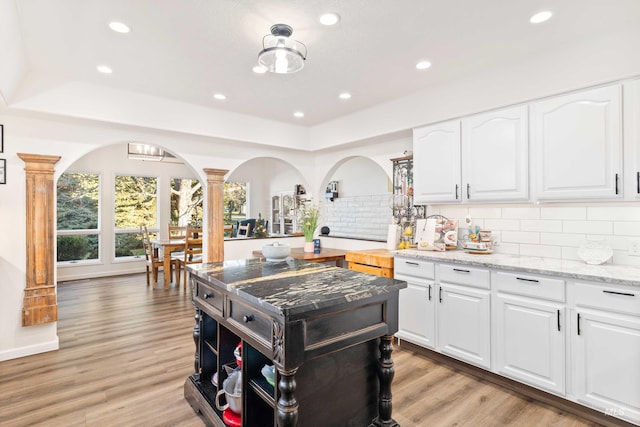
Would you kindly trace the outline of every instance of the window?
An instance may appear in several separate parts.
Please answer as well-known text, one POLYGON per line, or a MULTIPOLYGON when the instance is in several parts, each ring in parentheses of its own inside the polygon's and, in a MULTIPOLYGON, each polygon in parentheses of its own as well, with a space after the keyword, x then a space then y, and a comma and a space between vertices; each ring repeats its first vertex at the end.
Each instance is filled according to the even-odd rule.
POLYGON ((172 178, 170 182, 171 186, 170 190, 171 206, 170 224, 176 226, 183 226, 192 225, 201 226, 203 214, 203 190, 200 182, 194 179, 172 178))
POLYGON ((76 262, 86 260, 99 260, 99 217, 100 199, 99 194, 100 180, 98 174, 84 173, 63 173, 57 182, 57 262, 76 262))
POLYGON ((234 224, 238 221, 246 219, 247 191, 247 184, 244 182, 224 182, 224 224, 234 224))
POLYGON ((144 249, 142 245, 142 237, 140 233, 140 226, 145 225, 150 229, 157 228, 157 177, 126 176, 115 176, 115 183, 115 258, 144 256, 144 249))

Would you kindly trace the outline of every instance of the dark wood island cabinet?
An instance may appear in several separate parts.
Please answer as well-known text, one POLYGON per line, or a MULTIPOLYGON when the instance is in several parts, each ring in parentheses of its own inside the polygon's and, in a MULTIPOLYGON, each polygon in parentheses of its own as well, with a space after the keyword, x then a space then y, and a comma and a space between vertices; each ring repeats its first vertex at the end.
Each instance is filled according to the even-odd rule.
POLYGON ((345 269, 288 258, 281 262, 267 262, 262 259, 248 259, 190 266, 196 320, 193 336, 196 345, 194 372, 185 382, 184 397, 208 425, 223 427, 222 414, 216 407, 215 396, 227 375, 225 366, 235 367, 234 349, 241 344, 242 397, 242 426, 314 427, 347 426, 399 426, 392 418, 391 385, 393 377, 392 336, 398 329, 398 292, 407 285, 403 281, 365 274, 345 269), (265 365, 276 365, 275 387, 269 384, 260 372, 265 365))

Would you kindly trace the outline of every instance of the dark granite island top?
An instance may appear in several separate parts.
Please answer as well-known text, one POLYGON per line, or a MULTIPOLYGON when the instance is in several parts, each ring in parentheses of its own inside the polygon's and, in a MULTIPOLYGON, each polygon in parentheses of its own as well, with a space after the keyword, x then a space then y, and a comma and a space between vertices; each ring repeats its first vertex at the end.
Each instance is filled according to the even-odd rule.
POLYGON ((185 381, 185 398, 209 424, 222 427, 222 412, 213 404, 216 388, 221 389, 225 375, 212 375, 234 359, 232 353, 238 341, 242 342, 243 401, 242 417, 244 426, 344 426, 348 425, 397 426, 391 417, 391 382, 393 377, 392 338, 398 327, 398 292, 406 286, 405 282, 326 265, 289 258, 281 262, 267 262, 262 259, 236 260, 190 266, 196 315, 194 338, 196 343, 195 372, 185 381), (277 367, 275 387, 266 385, 259 371, 267 363, 277 367))
POLYGON ((265 262, 258 259, 235 260, 218 263, 198 264, 190 267, 190 271, 202 279, 240 297, 249 302, 260 305, 264 310, 278 316, 290 316, 340 304, 387 294, 405 287, 407 282, 359 273, 354 271, 324 264, 311 263, 292 258, 280 262, 265 262))

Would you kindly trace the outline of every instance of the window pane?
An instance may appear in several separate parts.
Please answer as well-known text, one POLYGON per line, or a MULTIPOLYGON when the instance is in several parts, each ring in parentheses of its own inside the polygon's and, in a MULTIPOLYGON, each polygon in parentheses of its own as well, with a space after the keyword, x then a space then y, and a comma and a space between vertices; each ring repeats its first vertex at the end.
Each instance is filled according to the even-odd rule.
POLYGON ((89 235, 66 235, 57 237, 57 261, 69 261, 94 260, 99 258, 99 238, 97 234, 91 234, 89 235))
POLYGON ((245 182, 225 182, 224 187, 224 220, 225 224, 234 224, 240 220, 246 219, 246 203, 247 197, 246 190, 247 186, 245 182))
POLYGON ((95 174, 71 173, 63 173, 59 179, 57 185, 57 226, 58 230, 77 230, 98 229, 99 195, 99 176, 95 174))
POLYGON ((141 224, 145 224, 149 227, 156 227, 157 199, 157 177, 115 176, 115 226, 117 229, 130 228, 138 229, 141 224))
POLYGON ((202 220, 203 190, 201 183, 197 180, 189 179, 171 178, 171 225, 177 226, 196 225, 202 225, 202 220))
POLYGON ((116 258, 123 257, 139 257, 143 258, 145 257, 141 233, 119 233, 115 235, 115 254, 116 258))

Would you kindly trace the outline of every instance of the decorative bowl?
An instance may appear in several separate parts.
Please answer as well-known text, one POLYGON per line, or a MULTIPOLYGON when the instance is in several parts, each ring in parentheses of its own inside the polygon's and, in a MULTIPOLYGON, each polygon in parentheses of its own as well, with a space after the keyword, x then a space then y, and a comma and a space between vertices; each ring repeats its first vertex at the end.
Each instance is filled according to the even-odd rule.
POLYGON ((598 240, 588 240, 578 250, 578 255, 586 264, 597 265, 602 264, 608 261, 613 256, 613 250, 606 241, 598 240))
POLYGON ((262 253, 264 257, 265 257, 267 261, 283 261, 289 256, 291 248, 289 244, 283 244, 276 242, 275 243, 262 246, 262 253))
POLYGON ((264 365, 261 371, 262 374, 266 380, 270 385, 274 386, 275 376, 275 367, 272 365, 264 365))

